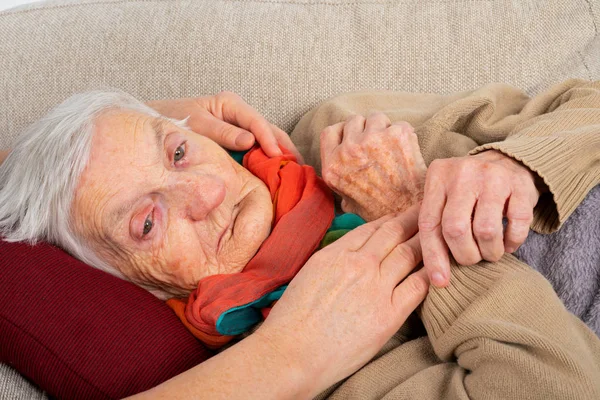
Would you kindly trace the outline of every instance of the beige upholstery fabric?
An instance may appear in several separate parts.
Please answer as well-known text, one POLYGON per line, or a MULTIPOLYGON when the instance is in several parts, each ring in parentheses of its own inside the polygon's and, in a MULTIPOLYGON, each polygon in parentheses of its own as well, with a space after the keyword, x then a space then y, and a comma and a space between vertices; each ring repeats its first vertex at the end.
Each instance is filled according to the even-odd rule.
POLYGON ((32 400, 40 400, 48 398, 45 393, 39 390, 12 368, 5 364, 0 364, 0 400, 13 400, 17 399, 32 400))
POLYGON ((492 81, 510 83, 533 93, 567 77, 596 78, 600 77, 599 0, 255 0, 107 0, 63 1, 40 6, 25 6, 16 11, 0 13, 0 135, 0 147, 6 147, 24 127, 72 93, 102 86, 118 87, 144 99, 210 94, 226 89, 238 93, 275 123, 290 131, 302 114, 325 98, 343 92, 361 89, 388 89, 445 93, 478 87, 492 81))

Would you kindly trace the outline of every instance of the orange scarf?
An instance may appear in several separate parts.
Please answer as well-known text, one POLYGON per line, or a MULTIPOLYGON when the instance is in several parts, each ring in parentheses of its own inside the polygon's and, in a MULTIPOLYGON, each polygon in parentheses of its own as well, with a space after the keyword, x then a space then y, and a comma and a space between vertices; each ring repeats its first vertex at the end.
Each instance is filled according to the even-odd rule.
POLYGON ((220 317, 231 310, 253 302, 289 283, 316 249, 331 224, 334 214, 334 204, 331 192, 312 167, 298 164, 295 158, 290 152, 282 147, 283 155, 269 159, 259 147, 255 147, 244 156, 243 165, 252 173, 262 180, 269 188, 274 208, 274 219, 272 233, 263 243, 255 256, 240 273, 213 275, 200 280, 198 287, 187 299, 170 299, 167 303, 176 313, 189 330, 209 347, 218 348, 230 341, 234 335, 224 335, 217 330, 217 322, 220 317))

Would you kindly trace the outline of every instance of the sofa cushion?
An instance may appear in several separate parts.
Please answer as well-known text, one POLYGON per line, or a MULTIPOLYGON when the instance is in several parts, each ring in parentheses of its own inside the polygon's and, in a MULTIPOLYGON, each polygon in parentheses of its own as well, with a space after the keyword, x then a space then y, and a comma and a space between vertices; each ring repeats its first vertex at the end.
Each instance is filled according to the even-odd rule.
POLYGON ((31 246, 21 243, 0 242, 0 360, 12 366, 52 395, 59 398, 88 399, 121 398, 150 388, 204 361, 211 354, 187 330, 167 306, 143 289, 79 262, 62 251, 46 244, 31 246))
POLYGON ((289 132, 304 113, 324 99, 343 92, 367 89, 384 89, 420 92, 446 93, 476 88, 492 81, 513 84, 532 94, 569 77, 592 79, 600 76, 600 38, 597 34, 600 23, 600 2, 596 0, 483 0, 461 1, 439 0, 196 0, 104 0, 68 1, 62 0, 27 6, 0 14, 0 147, 7 147, 23 128, 73 93, 103 86, 118 87, 144 100, 171 97, 194 96, 228 90, 238 93, 270 120, 289 132))

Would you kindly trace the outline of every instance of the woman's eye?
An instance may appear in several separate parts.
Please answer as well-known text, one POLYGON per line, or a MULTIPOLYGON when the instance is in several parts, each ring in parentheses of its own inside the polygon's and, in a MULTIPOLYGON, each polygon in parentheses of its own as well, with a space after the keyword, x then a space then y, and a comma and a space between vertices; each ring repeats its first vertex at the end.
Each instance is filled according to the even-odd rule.
POLYGON ((153 226, 153 222, 150 215, 149 214, 144 223, 143 232, 143 236, 147 235, 151 230, 153 226))
POLYGON ((183 145, 181 145, 175 150, 174 155, 174 160, 175 162, 179 161, 183 158, 185 154, 185 150, 183 145))

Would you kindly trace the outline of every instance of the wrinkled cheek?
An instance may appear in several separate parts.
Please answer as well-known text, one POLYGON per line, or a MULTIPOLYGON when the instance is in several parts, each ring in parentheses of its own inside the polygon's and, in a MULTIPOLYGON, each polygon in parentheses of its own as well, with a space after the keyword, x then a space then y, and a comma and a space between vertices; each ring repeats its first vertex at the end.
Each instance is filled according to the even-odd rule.
POLYGON ((214 268, 211 269, 209 265, 196 257, 181 256, 173 260, 169 264, 169 268, 176 284, 180 287, 186 289, 194 289, 197 285, 200 279, 201 279, 219 272, 214 268))

